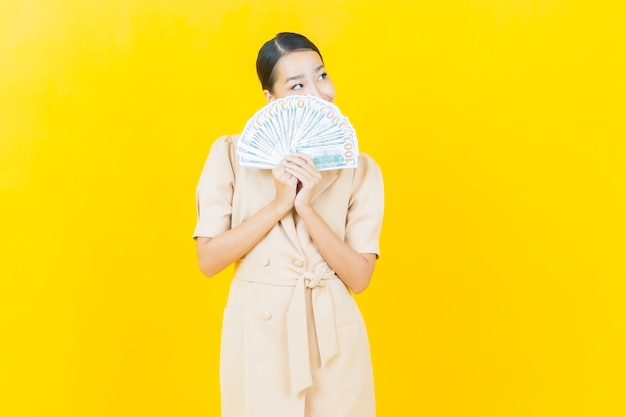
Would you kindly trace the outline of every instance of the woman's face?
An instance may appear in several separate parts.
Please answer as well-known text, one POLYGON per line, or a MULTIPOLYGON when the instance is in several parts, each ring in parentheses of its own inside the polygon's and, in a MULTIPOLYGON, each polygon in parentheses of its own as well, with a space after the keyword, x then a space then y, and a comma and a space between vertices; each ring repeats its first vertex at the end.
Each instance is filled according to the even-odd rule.
POLYGON ((272 93, 264 89, 264 94, 269 102, 292 95, 313 95, 333 103, 335 96, 335 89, 333 84, 326 72, 319 54, 314 51, 306 50, 291 52, 281 58, 277 63, 275 68, 276 76, 272 93))

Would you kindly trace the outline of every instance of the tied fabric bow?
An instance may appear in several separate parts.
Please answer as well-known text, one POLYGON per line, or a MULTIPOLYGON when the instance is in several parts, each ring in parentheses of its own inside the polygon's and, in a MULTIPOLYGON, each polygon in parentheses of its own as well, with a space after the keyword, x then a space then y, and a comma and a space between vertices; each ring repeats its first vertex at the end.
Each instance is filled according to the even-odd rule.
POLYGON ((324 283, 324 279, 338 279, 334 273, 321 273, 305 272, 296 282, 293 297, 287 313, 287 325, 289 360, 292 393, 297 393, 311 386, 312 380, 307 327, 308 326, 305 297, 305 292, 307 288, 312 290, 312 305, 321 362, 322 367, 339 352, 335 323, 334 310, 329 289, 324 283))

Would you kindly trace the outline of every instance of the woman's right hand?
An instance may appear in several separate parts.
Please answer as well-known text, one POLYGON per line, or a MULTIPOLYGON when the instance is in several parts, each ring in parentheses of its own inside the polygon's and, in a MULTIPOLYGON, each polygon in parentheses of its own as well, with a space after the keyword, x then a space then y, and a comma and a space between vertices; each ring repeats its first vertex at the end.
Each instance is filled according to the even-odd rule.
POLYGON ((298 179, 291 174, 287 172, 283 161, 272 170, 276 192, 274 200, 280 210, 286 212, 290 210, 293 207, 297 189, 298 179))

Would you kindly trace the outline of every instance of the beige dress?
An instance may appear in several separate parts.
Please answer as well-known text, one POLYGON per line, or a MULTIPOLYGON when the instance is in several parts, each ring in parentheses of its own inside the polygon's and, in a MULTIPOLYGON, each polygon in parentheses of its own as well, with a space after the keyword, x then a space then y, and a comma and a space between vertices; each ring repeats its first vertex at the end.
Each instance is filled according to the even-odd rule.
MULTIPOLYGON (((368 339, 362 316, 351 293, 324 260, 296 214, 290 212, 246 256, 237 262, 223 318, 220 366, 222 417, 375 417, 374 386, 368 339)), ((272 171, 239 167, 235 146, 238 136, 223 136, 214 143, 199 181, 197 191, 198 222, 193 236, 214 237, 243 222, 273 199, 275 192, 272 171)), ((335 233, 358 252, 379 254, 379 238, 383 213, 383 183, 380 169, 372 158, 361 153, 357 168, 324 171, 311 203, 335 233)))

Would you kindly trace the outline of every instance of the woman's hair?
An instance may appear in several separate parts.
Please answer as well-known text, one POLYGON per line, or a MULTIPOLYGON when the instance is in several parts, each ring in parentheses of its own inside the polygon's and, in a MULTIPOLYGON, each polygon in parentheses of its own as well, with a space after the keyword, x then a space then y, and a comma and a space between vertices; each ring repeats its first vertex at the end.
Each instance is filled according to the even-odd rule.
POLYGON ((292 52, 296 51, 309 50, 317 52, 323 64, 323 59, 319 50, 309 39, 302 35, 290 32, 282 32, 277 34, 274 38, 266 42, 259 51, 256 63, 257 74, 261 83, 263 89, 272 92, 275 81, 275 67, 280 58, 292 52))

